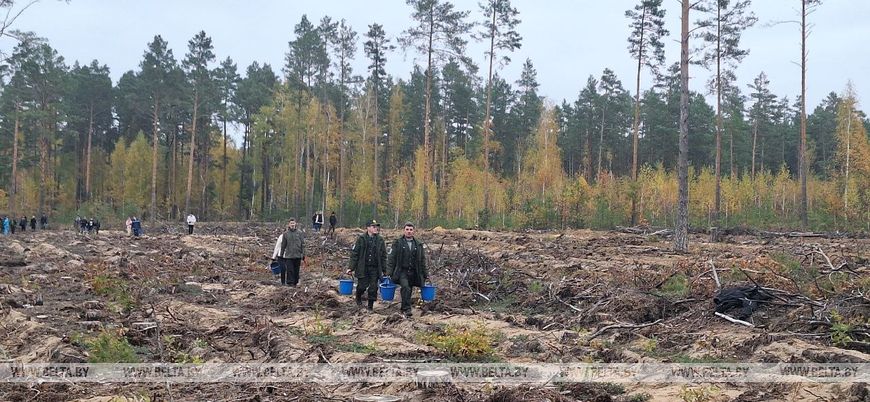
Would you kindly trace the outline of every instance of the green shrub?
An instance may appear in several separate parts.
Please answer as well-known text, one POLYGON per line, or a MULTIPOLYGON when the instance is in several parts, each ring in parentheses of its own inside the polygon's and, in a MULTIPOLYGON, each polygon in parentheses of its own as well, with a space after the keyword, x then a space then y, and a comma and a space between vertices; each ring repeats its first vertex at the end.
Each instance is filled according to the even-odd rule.
POLYGON ((346 352, 361 353, 370 354, 379 351, 374 343, 363 344, 356 342, 350 343, 339 343, 337 347, 338 350, 346 352))
POLYGON ((134 307, 136 303, 132 296, 130 295, 128 287, 125 281, 121 279, 103 274, 94 277, 91 281, 91 286, 96 294, 107 298, 122 310, 128 310, 134 307))
POLYGON ((851 324, 845 321, 843 317, 836 310, 832 310, 831 315, 831 322, 832 324, 830 329, 831 341, 836 346, 844 346, 853 340, 849 334, 853 328, 851 324))
POLYGON ((688 295, 690 290, 689 291, 688 277, 684 274, 680 273, 672 276, 662 285, 659 292, 661 296, 672 298, 682 298, 688 295))
POLYGON ((91 363, 135 363, 139 361, 135 351, 125 338, 113 333, 104 331, 96 337, 84 343, 90 356, 88 360, 91 363))
POLYGON ((529 284, 528 289, 530 293, 536 293, 534 294, 540 293, 544 290, 544 286, 540 281, 534 280, 536 281, 533 281, 529 284))
POLYGON ((501 334, 490 330, 480 324, 473 328, 449 325, 444 328, 443 333, 425 333, 419 335, 420 340, 424 343, 437 349, 452 359, 464 361, 487 361, 494 358, 495 352, 494 348, 501 334))

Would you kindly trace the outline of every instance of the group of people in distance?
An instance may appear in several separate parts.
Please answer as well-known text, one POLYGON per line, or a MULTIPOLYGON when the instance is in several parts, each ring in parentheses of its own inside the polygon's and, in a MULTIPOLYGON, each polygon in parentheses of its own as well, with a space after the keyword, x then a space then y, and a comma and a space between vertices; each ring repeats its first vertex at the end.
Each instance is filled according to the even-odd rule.
MULTIPOLYGON (((3 215, 0 219, 0 229, 3 235, 15 234, 17 226, 22 233, 26 231, 29 224, 31 230, 34 231, 37 229, 37 219, 34 214, 29 221, 26 216, 22 216, 20 220, 16 221, 14 217, 10 218, 9 216, 3 215)), ((40 229, 46 229, 48 224, 48 219, 45 214, 42 214, 39 220, 39 225, 40 229)))
POLYGON ((91 219, 76 216, 74 223, 74 228, 81 234, 87 233, 88 234, 94 233, 98 236, 101 225, 99 219, 93 218, 89 218, 91 219))
POLYGON ((138 217, 134 216, 129 216, 125 222, 126 232, 128 236, 131 235, 137 237, 141 235, 142 231, 141 222, 138 217))
MULTIPOLYGON (((415 237, 415 225, 410 222, 404 223, 402 235, 393 241, 392 247, 388 249, 384 240, 380 235, 380 224, 376 219, 366 223, 366 233, 359 235, 350 253, 347 274, 353 274, 357 281, 355 300, 358 307, 362 309, 364 296, 367 310, 371 312, 377 298, 378 286, 383 278, 388 278, 400 286, 401 312, 407 317, 412 317, 412 308, 411 299, 413 287, 422 287, 428 280, 428 271, 426 266, 425 245, 415 237)), ((304 234, 299 230, 297 221, 292 218, 287 221, 287 228, 277 239, 271 258, 280 265, 281 285, 298 286, 300 268, 305 261, 304 244, 304 234)), ((334 212, 330 218, 330 232, 334 232, 334 212)))
MULTIPOLYGON (((317 211, 312 217, 312 226, 315 232, 319 232, 322 227, 324 222, 323 211, 317 211)), ((333 210, 329 218, 329 226, 327 234, 334 234, 336 223, 337 225, 337 218, 333 210)))

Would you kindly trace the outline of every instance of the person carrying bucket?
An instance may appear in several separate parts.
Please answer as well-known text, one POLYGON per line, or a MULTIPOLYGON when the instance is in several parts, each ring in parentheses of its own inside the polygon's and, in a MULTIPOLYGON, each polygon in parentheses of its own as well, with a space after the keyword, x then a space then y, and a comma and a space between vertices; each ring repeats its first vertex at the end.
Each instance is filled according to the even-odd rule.
POLYGON ((296 287, 299 281, 301 263, 304 259, 304 237, 301 231, 297 230, 297 224, 296 219, 292 218, 288 220, 287 229, 277 240, 272 257, 273 260, 277 259, 281 266, 281 284, 296 287))
POLYGON ((370 220, 366 226, 366 233, 359 236, 351 251, 349 263, 348 274, 352 272, 357 279, 356 302, 358 307, 362 307, 362 294, 367 292, 367 311, 373 311, 373 306, 377 296, 379 280, 382 275, 386 275, 386 247, 383 238, 379 236, 380 224, 377 220, 370 220))
POLYGON ((426 265, 424 244, 414 237, 415 228, 412 222, 406 222, 404 226, 403 235, 394 241, 388 259, 387 272, 392 281, 400 285, 401 311, 407 318, 412 316, 411 298, 413 287, 421 287, 428 281, 428 271, 426 265))

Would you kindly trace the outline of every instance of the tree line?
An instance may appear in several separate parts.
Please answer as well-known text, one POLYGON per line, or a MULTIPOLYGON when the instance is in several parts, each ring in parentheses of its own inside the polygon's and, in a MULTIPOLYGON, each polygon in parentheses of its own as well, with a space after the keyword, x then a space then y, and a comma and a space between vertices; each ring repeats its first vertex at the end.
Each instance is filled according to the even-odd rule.
MULTIPOLYGON (((807 115, 803 98, 772 94, 769 77, 762 71, 743 89, 732 71, 749 50, 740 46, 740 33, 756 22, 748 1, 709 0, 693 3, 692 33, 680 33, 703 50, 684 54, 686 60, 666 67, 663 49, 665 11, 660 0, 642 0, 626 12, 628 51, 637 63, 632 92, 611 69, 589 75, 576 98, 555 103, 541 96, 534 61, 525 58, 520 77, 502 77, 500 70, 521 49, 520 16, 509 0, 485 0, 474 14, 443 0, 408 0, 411 27, 392 34, 375 22, 360 34, 343 19, 301 17, 289 42, 283 67, 254 62, 241 71, 230 56, 219 58, 210 35, 201 31, 188 41, 186 54, 177 56, 159 34, 146 44, 138 69, 126 72, 113 84, 108 66, 96 61, 69 64, 48 42, 34 34, 17 33, 18 44, 3 62, 0 101, 0 201, 11 213, 92 214, 178 220, 191 211, 203 219, 269 220, 312 215, 317 210, 336 211, 342 224, 353 225, 373 217, 396 223, 409 218, 431 225, 442 224, 489 227, 610 227, 627 224, 676 225, 681 180, 693 189, 686 193, 687 218, 694 226, 799 226, 830 229, 867 229, 870 224, 870 122, 860 109, 852 87, 831 93, 807 115), (406 78, 386 74, 385 61, 404 52, 422 57, 406 78), (709 93, 689 92, 684 74, 690 65, 709 77, 709 93), (467 54, 468 40, 482 41, 488 48, 485 59, 475 60, 467 54), (368 62, 365 72, 350 67, 360 54, 368 62), (229 138, 235 127, 242 134, 239 144, 229 138), (644 69, 652 73, 652 82, 641 82, 644 69)), ((812 8, 818 1, 800 0, 812 8)))

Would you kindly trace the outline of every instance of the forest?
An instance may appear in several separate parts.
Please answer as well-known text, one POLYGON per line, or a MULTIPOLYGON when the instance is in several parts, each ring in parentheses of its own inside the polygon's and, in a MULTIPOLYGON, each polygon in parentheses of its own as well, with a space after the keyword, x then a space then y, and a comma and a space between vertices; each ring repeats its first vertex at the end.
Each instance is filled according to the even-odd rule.
MULTIPOLYGON (((65 220, 77 214, 113 219, 136 215, 149 220, 179 220, 190 211, 205 220, 271 220, 310 216, 316 210, 336 211, 341 225, 356 226, 373 216, 394 225, 409 219, 433 226, 496 228, 611 228, 622 225, 674 226, 677 217, 681 84, 679 63, 665 65, 663 42, 677 36, 664 30, 665 10, 660 0, 643 0, 626 12, 626 49, 637 63, 637 76, 619 77, 610 69, 577 73, 588 77, 574 99, 552 100, 541 95, 534 60, 522 58, 521 14, 508 0, 488 0, 474 10, 463 10, 446 1, 408 0, 408 27, 352 27, 340 16, 298 17, 281 67, 258 62, 239 67, 203 30, 189 40, 185 54, 175 54, 159 33, 143 46, 140 65, 112 82, 109 66, 97 60, 67 60, 37 33, 21 32, 4 24, 4 40, 18 41, 11 53, 2 55, 2 91, 0 98, 0 203, 10 216, 43 214, 65 220), (385 73, 387 59, 415 54, 419 63, 403 77, 385 73), (487 58, 472 58, 467 51, 469 40, 487 44, 487 58), (523 63, 519 78, 500 75, 500 65, 523 63), (359 57, 367 61, 366 71, 354 71, 350 64, 359 57), (642 83, 642 72, 655 78, 642 83)), ((834 88, 819 105, 802 105, 801 94, 772 94, 769 76, 760 70, 749 86, 741 88, 733 71, 753 45, 740 43, 741 32, 758 22, 749 0, 699 2, 692 13, 692 76, 707 81, 708 92, 688 92, 688 213, 691 227, 708 227, 866 231, 870 226, 870 123, 850 85, 834 88)), ((776 80, 802 80, 797 73, 776 80)), ((806 7, 824 7, 817 1, 806 1, 806 7)), ((15 2, 3 1, 2 8, 15 8, 15 2)))

